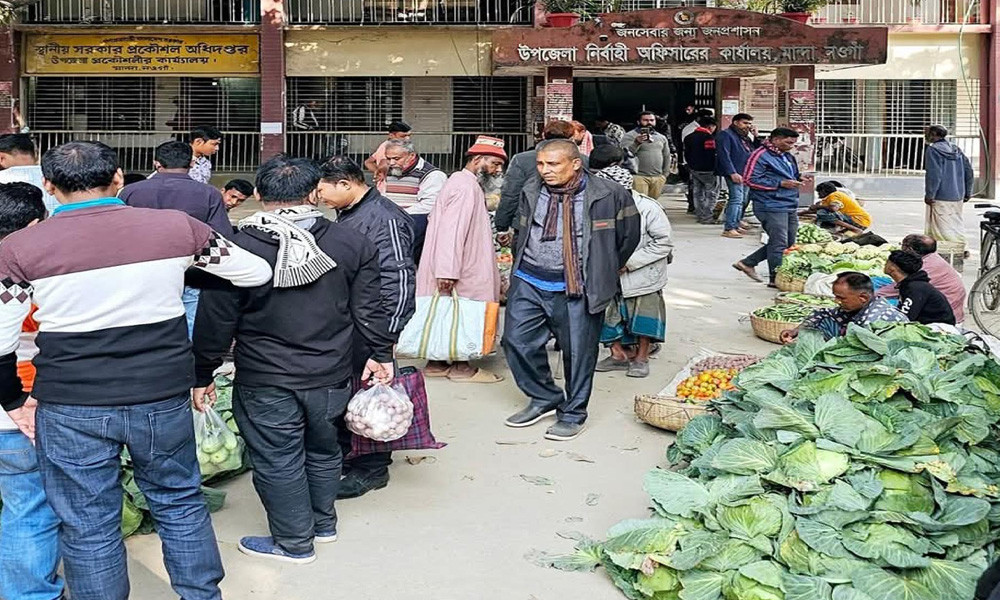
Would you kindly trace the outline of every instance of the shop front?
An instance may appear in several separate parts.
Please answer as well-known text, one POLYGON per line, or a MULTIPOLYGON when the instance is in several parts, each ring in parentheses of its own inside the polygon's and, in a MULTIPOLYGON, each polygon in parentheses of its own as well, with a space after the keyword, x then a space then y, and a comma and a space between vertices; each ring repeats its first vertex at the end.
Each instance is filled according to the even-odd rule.
POLYGON ((149 172, 152 168, 152 151, 158 144, 173 138, 184 138, 193 126, 210 125, 223 131, 225 141, 214 160, 216 172, 250 171, 258 163, 260 144, 259 42, 257 33, 175 33, 139 34, 124 31, 120 33, 26 33, 23 37, 21 92, 26 123, 43 149, 74 139, 102 140, 118 150, 125 172, 149 172))
POLYGON ((537 126, 547 119, 576 117, 586 122, 599 114, 627 126, 641 110, 652 110, 675 121, 685 106, 713 108, 725 127, 732 116, 742 111, 754 114, 763 131, 779 125, 793 127, 802 133, 796 153, 804 170, 813 170, 816 141, 816 66, 841 67, 882 64, 886 61, 888 32, 885 27, 817 28, 775 15, 747 11, 707 8, 683 8, 603 14, 593 20, 570 28, 504 29, 493 32, 492 47, 495 75, 521 75, 534 77, 535 104, 539 107, 537 126))

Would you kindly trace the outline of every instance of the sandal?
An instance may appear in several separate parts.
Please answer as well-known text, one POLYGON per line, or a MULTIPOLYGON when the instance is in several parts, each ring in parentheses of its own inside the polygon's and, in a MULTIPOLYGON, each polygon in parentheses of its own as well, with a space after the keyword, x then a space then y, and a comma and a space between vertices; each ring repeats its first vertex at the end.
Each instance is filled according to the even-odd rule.
POLYGON ((498 383, 504 381, 504 377, 487 370, 481 369, 477 369, 475 373, 469 377, 454 377, 449 374, 448 379, 453 382, 466 383, 482 383, 487 384, 498 383))

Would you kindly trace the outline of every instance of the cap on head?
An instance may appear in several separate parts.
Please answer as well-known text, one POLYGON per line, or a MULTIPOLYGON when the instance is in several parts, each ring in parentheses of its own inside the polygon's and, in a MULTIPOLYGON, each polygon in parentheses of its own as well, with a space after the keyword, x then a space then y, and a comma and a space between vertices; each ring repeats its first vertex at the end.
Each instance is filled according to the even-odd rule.
POLYGON ((496 157, 506 161, 508 157, 504 149, 505 143, 502 139, 490 136, 481 135, 477 137, 476 141, 469 149, 466 154, 468 157, 482 155, 496 157))

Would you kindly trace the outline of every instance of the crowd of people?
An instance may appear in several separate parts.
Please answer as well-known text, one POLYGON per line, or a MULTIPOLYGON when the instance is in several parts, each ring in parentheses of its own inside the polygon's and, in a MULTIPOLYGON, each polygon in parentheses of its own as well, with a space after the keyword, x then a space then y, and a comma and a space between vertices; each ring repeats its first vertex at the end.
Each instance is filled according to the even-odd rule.
MULTIPOLYGON (((449 175, 420 156, 410 125, 394 121, 385 140, 361 166, 344 155, 322 160, 280 154, 260 165, 254 182, 236 178, 217 189, 209 184, 222 136, 214 127, 197 127, 185 141, 167 141, 154 149, 152 174, 123 174, 115 150, 98 142, 70 142, 39 154, 28 134, 0 135, 0 405, 0 486, 4 515, 0 546, 0 598, 56 600, 69 588, 75 600, 124 599, 130 594, 121 531, 120 454, 127 449, 163 543, 164 562, 174 590, 186 600, 219 599, 223 567, 200 485, 191 411, 203 411, 215 401, 214 375, 231 354, 235 362, 234 415, 253 464, 253 483, 267 514, 268 534, 242 537, 238 548, 245 554, 293 563, 314 562, 316 545, 337 540, 336 500, 361 496, 389 484, 390 452, 346 458, 353 442, 342 416, 361 382, 390 383, 398 372, 393 349, 415 312, 416 298, 445 294, 493 304, 507 295, 502 342, 507 365, 527 404, 504 421, 508 427, 526 428, 554 417, 543 436, 553 441, 572 441, 585 430, 595 372, 621 371, 630 377, 649 377, 649 359, 666 339, 667 317, 663 294, 674 245, 670 221, 658 199, 679 159, 691 181, 691 207, 699 224, 721 224, 723 237, 739 240, 750 230, 750 212, 767 234, 768 242, 733 266, 759 282, 755 266, 767 262, 772 286, 784 251, 794 243, 801 212, 838 232, 861 233, 872 220, 852 192, 835 181, 817 185, 819 202, 803 212, 799 192, 808 184, 791 153, 798 132, 777 127, 761 142, 749 114, 736 114, 721 132, 713 115, 692 110, 679 145, 659 130, 655 113, 643 112, 631 131, 602 118, 596 136, 577 122, 549 121, 536 147, 509 157, 502 139, 483 134, 466 150, 463 168, 449 175), (512 256, 509 290, 502 290, 496 247, 509 246, 512 256), (228 213, 253 196, 262 208, 233 226, 228 213), (547 353, 551 343, 561 354, 563 387, 557 386, 547 353), (501 189, 495 214, 487 210, 485 189, 501 189), (716 204, 723 187, 729 194, 719 223, 716 204)), ((908 321, 960 324, 965 291, 960 277, 936 251, 935 237, 911 235, 884 268, 894 284, 877 289, 863 273, 840 273, 832 287, 839 308, 819 310, 802 324, 834 338, 851 323, 908 321)), ((468 361, 428 361, 423 374, 457 383, 494 384, 504 377, 468 361)), ((295 120, 309 127, 307 106, 295 120)), ((949 201, 942 190, 927 205, 949 201)), ((781 336, 791 343, 798 329, 781 336)))

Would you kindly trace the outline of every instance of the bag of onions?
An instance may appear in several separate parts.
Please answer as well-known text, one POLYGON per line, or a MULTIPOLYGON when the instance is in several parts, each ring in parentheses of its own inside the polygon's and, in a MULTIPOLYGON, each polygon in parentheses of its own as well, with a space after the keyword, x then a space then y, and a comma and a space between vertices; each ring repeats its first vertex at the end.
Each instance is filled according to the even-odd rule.
POLYGON ((402 389, 381 384, 376 384, 369 388, 360 391, 349 401, 344 419, 349 430, 357 435, 377 441, 386 442, 397 440, 406 434, 413 419, 414 409, 413 404, 402 389))

